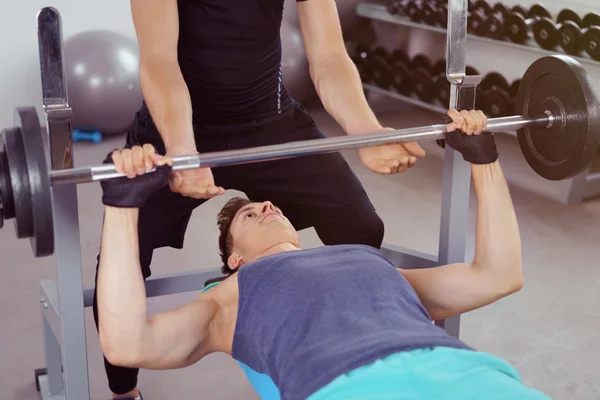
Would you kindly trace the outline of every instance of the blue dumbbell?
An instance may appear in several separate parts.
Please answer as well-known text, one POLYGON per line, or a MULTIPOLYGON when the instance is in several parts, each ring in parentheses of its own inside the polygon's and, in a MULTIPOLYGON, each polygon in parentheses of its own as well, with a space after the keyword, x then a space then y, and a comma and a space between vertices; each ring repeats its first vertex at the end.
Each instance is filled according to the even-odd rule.
POLYGON ((84 131, 77 129, 75 129, 72 134, 74 142, 85 141, 90 141, 94 143, 100 143, 102 140, 102 135, 100 131, 84 131))

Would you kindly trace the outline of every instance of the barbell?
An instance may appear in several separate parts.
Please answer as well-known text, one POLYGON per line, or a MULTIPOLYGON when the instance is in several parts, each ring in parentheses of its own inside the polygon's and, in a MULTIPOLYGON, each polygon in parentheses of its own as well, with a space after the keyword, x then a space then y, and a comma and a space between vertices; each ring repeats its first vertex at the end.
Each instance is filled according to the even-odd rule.
MULTIPOLYGON (((562 180, 578 175, 588 168, 600 143, 600 103, 585 69, 570 56, 558 55, 543 57, 535 61, 526 71, 521 81, 515 104, 520 115, 489 119, 486 132, 517 131, 519 144, 526 160, 536 173, 549 180, 562 180)), ((76 184, 123 177, 112 163, 64 170, 50 170, 44 137, 35 107, 23 107, 16 110, 15 126, 1 132, 0 161, 0 228, 4 219, 13 219, 18 238, 29 238, 34 255, 40 257, 51 255, 54 250, 51 186, 61 184, 76 184)), ((436 140, 445 139, 445 124, 357 135, 300 141, 245 149, 173 157, 173 171, 206 167, 210 168, 339 151, 345 149, 381 145, 386 143, 436 140)))

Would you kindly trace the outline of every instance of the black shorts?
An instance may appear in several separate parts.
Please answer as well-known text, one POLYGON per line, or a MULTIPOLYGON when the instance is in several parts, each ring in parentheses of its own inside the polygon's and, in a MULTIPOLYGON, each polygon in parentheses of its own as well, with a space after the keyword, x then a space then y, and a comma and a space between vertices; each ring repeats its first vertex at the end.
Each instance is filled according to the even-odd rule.
MULTIPOLYGON (((330 153, 240 165, 214 168, 213 173, 216 185, 228 189, 235 189, 243 192, 253 201, 270 201, 281 209, 298 231, 309 227, 348 221, 360 214, 373 214, 375 210, 361 184, 343 157, 338 153, 330 153)), ((278 116, 236 124, 201 126, 194 126, 197 148, 200 153, 253 147, 308 139, 323 138, 314 121, 301 104, 295 104, 278 116)), ((140 259, 145 277, 150 275, 149 267, 153 249, 164 247, 182 248, 187 225, 193 210, 205 201, 189 198, 173 192, 167 187, 152 196, 140 211, 139 224, 140 259)), ((127 147, 148 143, 152 143, 159 153, 164 154, 166 149, 147 109, 143 107, 139 112, 127 136, 127 147)))

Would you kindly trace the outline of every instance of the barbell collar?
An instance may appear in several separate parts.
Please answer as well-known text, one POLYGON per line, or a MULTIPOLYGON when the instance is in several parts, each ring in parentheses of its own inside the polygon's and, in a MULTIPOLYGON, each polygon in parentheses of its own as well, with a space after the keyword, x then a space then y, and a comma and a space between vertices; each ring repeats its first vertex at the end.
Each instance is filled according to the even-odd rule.
MULTIPOLYGON (((242 164, 333 152, 352 148, 367 147, 396 142, 407 142, 430 141, 446 138, 446 124, 439 124, 419 127, 363 134, 292 142, 245 149, 214 152, 192 155, 173 157, 173 171, 205 167, 210 168, 242 164)), ((51 178, 52 184, 69 184, 99 181, 126 176, 118 172, 113 164, 105 164, 98 166, 79 167, 72 169, 51 171, 51 178)), ((534 117, 522 116, 514 116, 490 119, 486 131, 490 132, 513 131, 532 125, 547 125, 555 118, 550 113, 534 117)))

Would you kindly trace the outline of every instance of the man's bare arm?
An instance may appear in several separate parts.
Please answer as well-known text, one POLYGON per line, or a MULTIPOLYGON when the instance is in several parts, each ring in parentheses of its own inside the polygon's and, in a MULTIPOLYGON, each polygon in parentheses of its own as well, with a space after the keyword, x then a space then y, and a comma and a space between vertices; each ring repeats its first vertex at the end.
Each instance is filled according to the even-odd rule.
POLYGON ((149 317, 147 315, 145 287, 139 262, 137 229, 138 209, 106 207, 102 237, 100 261, 97 286, 100 342, 106 358, 115 365, 151 369, 168 369, 184 367, 193 364, 205 355, 216 350, 211 342, 209 328, 219 308, 213 295, 215 291, 204 293, 192 302, 173 310, 159 313, 149 317))
POLYGON ((347 53, 343 39, 337 8, 334 0, 310 0, 297 3, 299 20, 310 69, 310 74, 319 96, 327 112, 337 121, 347 134, 358 134, 381 130, 381 126, 366 100, 359 75, 356 67, 347 53))
POLYGON ((172 148, 195 149, 195 142, 192 124, 192 111, 189 91, 181 73, 177 57, 177 47, 179 31, 177 0, 131 0, 131 10, 140 50, 140 81, 145 100, 155 123, 164 141, 167 151, 172 148))
POLYGON ((477 210, 475 255, 472 263, 460 263, 425 269, 401 270, 420 298, 433 320, 439 320, 463 313, 489 304, 520 289, 523 283, 522 270, 521 243, 518 225, 508 186, 499 162, 488 164, 471 166, 473 182, 478 205, 477 210))

